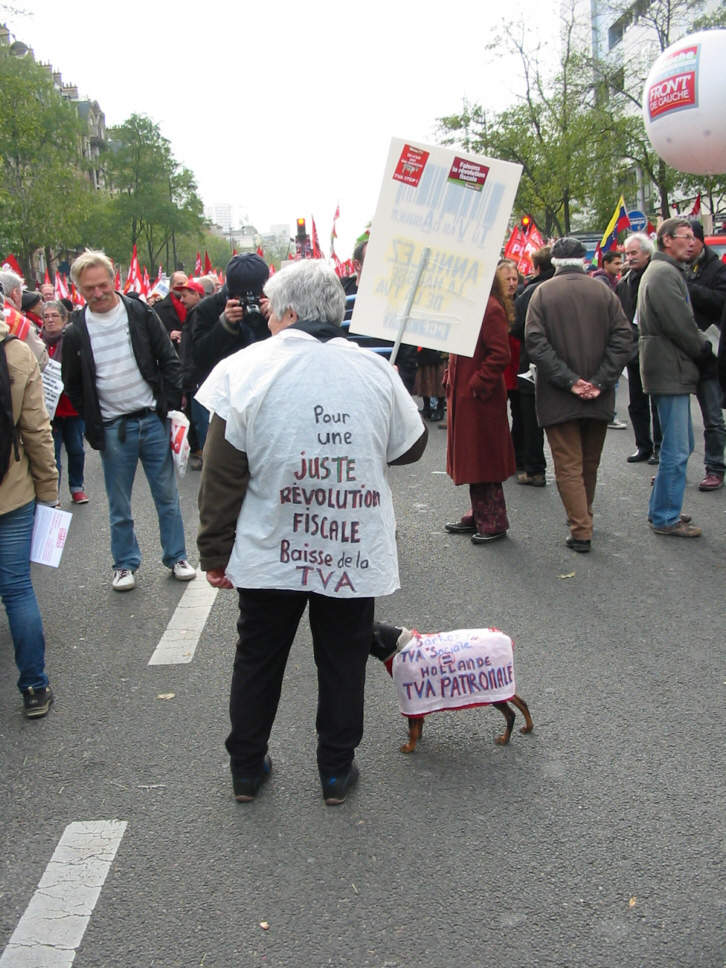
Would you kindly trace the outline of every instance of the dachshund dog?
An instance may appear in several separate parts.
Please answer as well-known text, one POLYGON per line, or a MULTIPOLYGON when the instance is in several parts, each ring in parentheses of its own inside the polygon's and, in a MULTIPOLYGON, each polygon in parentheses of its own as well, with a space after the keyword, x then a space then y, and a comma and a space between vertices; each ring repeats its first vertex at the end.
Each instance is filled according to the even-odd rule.
MULTIPOLYGON (((372 643, 370 653, 385 665, 390 675, 393 676, 393 659, 412 639, 415 634, 405 628, 379 622, 374 622, 372 643)), ((524 734, 531 732, 533 728, 533 723, 527 703, 519 696, 515 694, 506 701, 498 701, 490 703, 505 716, 506 723, 505 732, 495 738, 495 742, 500 745, 505 745, 509 742, 515 722, 515 713, 510 704, 520 711, 526 721, 519 731, 524 734)), ((402 753, 413 753, 423 730, 424 716, 408 716, 409 733, 407 742, 400 748, 402 753)))

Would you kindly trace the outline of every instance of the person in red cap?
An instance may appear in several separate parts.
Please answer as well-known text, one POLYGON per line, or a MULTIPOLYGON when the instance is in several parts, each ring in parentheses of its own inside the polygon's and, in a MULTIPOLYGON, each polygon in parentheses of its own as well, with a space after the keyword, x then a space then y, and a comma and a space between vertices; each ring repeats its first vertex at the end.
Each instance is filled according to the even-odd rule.
POLYGON ((186 311, 181 298, 182 287, 187 283, 187 275, 182 271, 175 271, 171 276, 169 282, 169 294, 154 305, 154 309, 164 325, 178 353, 184 325, 186 317, 186 311))

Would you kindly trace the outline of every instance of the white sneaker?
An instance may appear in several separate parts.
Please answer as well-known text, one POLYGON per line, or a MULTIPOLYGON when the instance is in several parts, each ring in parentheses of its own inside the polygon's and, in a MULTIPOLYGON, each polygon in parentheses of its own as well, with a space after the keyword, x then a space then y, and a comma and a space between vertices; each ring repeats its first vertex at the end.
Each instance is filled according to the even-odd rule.
POLYGON ((194 579, 198 576, 196 570, 185 560, 183 559, 177 562, 176 562, 172 569, 172 573, 174 578, 180 581, 189 581, 194 579))
POLYGON ((628 425, 626 422, 620 421, 617 417, 608 424, 608 429, 626 429, 628 425))
POLYGON ((136 584, 135 573, 128 569, 119 569, 114 572, 112 584, 113 589, 118 592, 124 592, 134 589, 136 584))

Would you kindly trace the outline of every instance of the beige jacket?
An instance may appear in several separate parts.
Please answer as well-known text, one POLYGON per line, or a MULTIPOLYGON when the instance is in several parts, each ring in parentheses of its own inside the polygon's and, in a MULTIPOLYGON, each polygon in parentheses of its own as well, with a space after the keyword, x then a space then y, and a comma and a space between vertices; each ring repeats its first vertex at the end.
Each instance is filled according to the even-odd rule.
MULTIPOLYGON (((18 434, 19 462, 12 453, 8 473, 0 483, 0 516, 26 505, 33 499, 46 502, 55 502, 58 498, 58 474, 55 463, 54 448, 50 422, 45 406, 43 387, 38 363, 27 345, 18 339, 13 339, 4 344, 11 384, 12 408, 18 434)), ((4 339, 9 330, 4 320, 0 319, 0 340, 4 339)))

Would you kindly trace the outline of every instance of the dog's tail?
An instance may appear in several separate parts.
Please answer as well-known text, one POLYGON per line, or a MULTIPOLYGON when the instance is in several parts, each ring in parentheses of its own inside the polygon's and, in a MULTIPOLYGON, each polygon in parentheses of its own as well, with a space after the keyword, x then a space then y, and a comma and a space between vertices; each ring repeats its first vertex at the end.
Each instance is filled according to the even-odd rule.
POLYGON ((413 633, 404 627, 397 627, 383 622, 373 622, 373 640, 371 645, 370 654, 384 663, 391 659, 411 641, 413 633))

